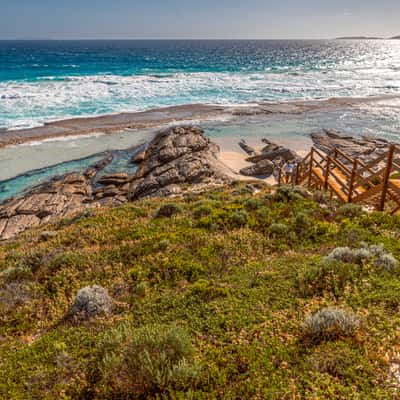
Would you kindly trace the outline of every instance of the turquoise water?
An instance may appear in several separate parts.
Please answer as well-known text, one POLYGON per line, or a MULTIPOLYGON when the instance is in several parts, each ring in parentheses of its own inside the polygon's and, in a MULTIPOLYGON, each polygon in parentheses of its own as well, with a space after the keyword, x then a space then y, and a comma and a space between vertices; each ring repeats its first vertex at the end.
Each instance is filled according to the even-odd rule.
POLYGON ((0 182, 0 202, 10 198, 21 194, 26 190, 30 189, 34 186, 44 182, 55 176, 71 172, 83 172, 91 165, 99 161, 104 157, 100 156, 94 156, 81 160, 77 160, 64 163, 51 167, 29 172, 13 179, 0 182))
POLYGON ((270 100, 316 99, 333 97, 400 94, 400 41, 386 41, 35 41, 0 41, 0 129, 12 129, 39 125, 47 121, 75 116, 94 115, 125 111, 134 111, 169 105, 203 102, 225 104, 270 100))

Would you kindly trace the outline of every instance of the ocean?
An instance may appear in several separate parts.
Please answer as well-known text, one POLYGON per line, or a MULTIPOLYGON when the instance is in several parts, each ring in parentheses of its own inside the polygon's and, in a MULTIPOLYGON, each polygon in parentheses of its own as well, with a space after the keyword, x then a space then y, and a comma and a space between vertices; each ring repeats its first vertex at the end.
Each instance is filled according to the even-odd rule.
POLYGON ((163 106, 193 103, 236 104, 263 101, 285 101, 297 99, 324 99, 332 97, 346 97, 395 94, 400 94, 400 41, 391 40, 349 41, 171 41, 0 41, 0 129, 16 129, 37 126, 49 121, 79 116, 92 116, 127 111, 137 111, 163 106))

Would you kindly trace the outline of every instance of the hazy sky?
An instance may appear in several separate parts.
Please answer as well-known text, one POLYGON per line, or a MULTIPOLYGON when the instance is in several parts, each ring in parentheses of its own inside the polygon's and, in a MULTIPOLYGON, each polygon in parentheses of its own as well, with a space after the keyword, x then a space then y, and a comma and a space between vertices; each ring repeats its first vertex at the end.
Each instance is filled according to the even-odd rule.
POLYGON ((389 36, 400 35, 400 0, 233 0, 47 0, 0 0, 0 39, 19 38, 215 38, 327 38, 345 35, 368 35, 389 36))

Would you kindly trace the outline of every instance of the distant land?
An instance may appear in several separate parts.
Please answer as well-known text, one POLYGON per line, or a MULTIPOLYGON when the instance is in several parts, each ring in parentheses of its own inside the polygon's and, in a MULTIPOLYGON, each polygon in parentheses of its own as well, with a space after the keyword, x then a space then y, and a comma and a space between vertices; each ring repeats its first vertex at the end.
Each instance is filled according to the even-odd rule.
POLYGON ((337 37, 336 40, 399 40, 400 38, 400 36, 396 36, 389 38, 376 37, 362 36, 347 36, 343 37, 337 37))

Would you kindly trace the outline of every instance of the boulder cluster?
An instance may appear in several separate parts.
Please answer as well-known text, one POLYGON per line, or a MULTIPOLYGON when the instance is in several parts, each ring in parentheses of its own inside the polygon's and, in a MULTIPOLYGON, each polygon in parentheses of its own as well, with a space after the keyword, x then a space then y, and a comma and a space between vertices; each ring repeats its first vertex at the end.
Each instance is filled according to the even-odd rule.
POLYGON ((298 155, 290 149, 278 145, 266 139, 261 139, 265 146, 259 151, 250 146, 243 140, 238 145, 250 156, 245 160, 253 164, 240 170, 241 174, 246 176, 259 177, 263 178, 271 176, 273 174, 278 162, 282 162, 285 163, 290 161, 294 161, 299 159, 298 155))
POLYGON ((55 221, 60 218, 81 212, 88 208, 117 205, 133 200, 151 196, 168 196, 181 193, 190 183, 190 190, 197 190, 226 183, 231 180, 227 167, 217 159, 219 148, 208 139, 200 128, 189 126, 181 126, 167 129, 158 133, 144 151, 132 155, 132 162, 138 165, 137 172, 130 176, 124 172, 102 175, 101 171, 113 160, 109 156, 87 169, 83 174, 73 173, 56 178, 34 188, 20 198, 12 199, 0 205, 0 241, 12 238, 26 229, 55 221))

